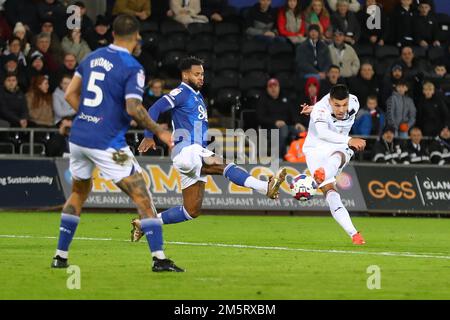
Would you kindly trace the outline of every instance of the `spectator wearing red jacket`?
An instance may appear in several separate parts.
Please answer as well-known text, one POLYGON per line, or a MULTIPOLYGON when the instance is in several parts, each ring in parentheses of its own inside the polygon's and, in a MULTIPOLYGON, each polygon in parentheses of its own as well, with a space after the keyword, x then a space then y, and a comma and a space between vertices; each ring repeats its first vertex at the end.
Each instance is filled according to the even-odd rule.
POLYGON ((280 8, 278 12, 278 16, 277 20, 278 30, 280 36, 286 37, 294 44, 303 42, 306 39, 305 34, 305 29, 306 25, 304 17, 301 10, 300 4, 298 0, 288 0, 286 5, 280 8))

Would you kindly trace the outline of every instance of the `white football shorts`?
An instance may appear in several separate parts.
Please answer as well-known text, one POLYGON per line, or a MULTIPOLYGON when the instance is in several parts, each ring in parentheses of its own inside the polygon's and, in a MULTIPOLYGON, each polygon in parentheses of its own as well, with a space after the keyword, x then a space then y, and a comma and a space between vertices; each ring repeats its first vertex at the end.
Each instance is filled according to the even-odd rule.
POLYGON ((181 188, 185 189, 199 181, 207 182, 207 176, 201 174, 201 169, 203 165, 202 158, 213 156, 214 153, 198 144, 193 144, 183 148, 173 159, 173 165, 177 170, 180 174, 181 180, 181 188))
POLYGON ((72 143, 70 143, 70 171, 74 179, 79 180, 91 179, 94 167, 97 166, 102 177, 108 180, 111 180, 116 183, 127 177, 131 176, 136 172, 142 172, 142 170, 130 149, 128 146, 121 149, 128 157, 128 158, 125 162, 120 164, 113 160, 113 153, 117 151, 112 148, 105 150, 95 149, 83 147, 72 143))
POLYGON ((348 145, 342 144, 337 144, 332 146, 328 145, 318 145, 312 148, 303 149, 306 159, 307 167, 312 177, 315 171, 319 168, 325 166, 329 158, 332 154, 336 152, 342 152, 345 156, 345 162, 343 166, 339 169, 337 174, 333 177, 327 179, 318 187, 322 187, 330 183, 334 183, 336 181, 336 177, 342 172, 343 168, 347 165, 354 154, 354 150, 350 149, 348 145))

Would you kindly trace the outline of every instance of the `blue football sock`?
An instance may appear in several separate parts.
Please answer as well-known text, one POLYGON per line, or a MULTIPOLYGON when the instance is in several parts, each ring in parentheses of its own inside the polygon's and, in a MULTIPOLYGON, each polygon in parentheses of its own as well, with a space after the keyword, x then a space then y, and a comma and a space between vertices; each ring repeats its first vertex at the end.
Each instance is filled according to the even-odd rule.
POLYGON ((245 181, 251 176, 245 170, 237 166, 233 163, 230 164, 225 167, 223 175, 227 178, 227 179, 240 186, 245 186, 245 181))
POLYGON ((59 255, 63 258, 67 258, 67 253, 69 248, 80 220, 80 217, 73 215, 62 213, 61 218, 60 231, 58 244, 57 251, 57 255, 59 255))
POLYGON ((163 244, 162 225, 160 219, 154 218, 147 218, 141 220, 141 228, 143 232, 146 236, 150 249, 152 253, 159 251, 163 251, 163 244))
POLYGON ((173 224, 182 222, 193 219, 186 210, 183 206, 176 206, 178 207, 173 207, 161 213, 161 218, 164 224, 173 224))

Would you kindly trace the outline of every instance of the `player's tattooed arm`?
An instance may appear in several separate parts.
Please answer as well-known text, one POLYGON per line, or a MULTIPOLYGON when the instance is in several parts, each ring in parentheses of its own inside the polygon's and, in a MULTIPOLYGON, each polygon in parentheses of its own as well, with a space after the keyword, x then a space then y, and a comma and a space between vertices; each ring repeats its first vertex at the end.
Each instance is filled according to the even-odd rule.
POLYGON ((151 131, 157 135, 159 135, 163 130, 156 122, 152 120, 147 111, 142 105, 141 101, 137 99, 126 99, 126 108, 127 112, 137 123, 141 128, 147 129, 151 131))

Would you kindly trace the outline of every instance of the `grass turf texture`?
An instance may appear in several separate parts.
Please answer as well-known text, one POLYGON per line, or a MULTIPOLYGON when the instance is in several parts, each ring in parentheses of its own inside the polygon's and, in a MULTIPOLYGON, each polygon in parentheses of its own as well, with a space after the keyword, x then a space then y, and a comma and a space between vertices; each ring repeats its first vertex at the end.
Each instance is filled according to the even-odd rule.
POLYGON ((361 247, 353 246, 350 240, 331 217, 215 216, 203 216, 194 221, 175 225, 164 226, 164 235, 167 242, 213 243, 308 249, 312 251, 298 251, 187 245, 171 243, 166 244, 166 254, 179 265, 187 269, 187 273, 153 273, 150 269, 150 257, 145 238, 139 243, 128 242, 131 214, 84 214, 75 237, 110 238, 114 240, 108 241, 75 239, 71 247, 69 262, 81 268, 81 290, 68 290, 65 284, 69 275, 65 270, 49 269, 57 240, 58 232, 60 215, 56 213, 0 213, 0 299, 450 299, 450 260, 435 258, 439 256, 450 257, 450 219, 400 218, 354 218, 354 223, 363 233, 368 244, 361 247), (369 265, 378 265, 381 270, 381 290, 368 290, 366 284, 369 265), (417 257, 370 255, 366 252, 415 253, 433 255, 429 258, 417 257), (30 238, 5 238, 4 235, 34 236, 30 238), (365 254, 327 252, 332 250, 361 252, 365 254))

